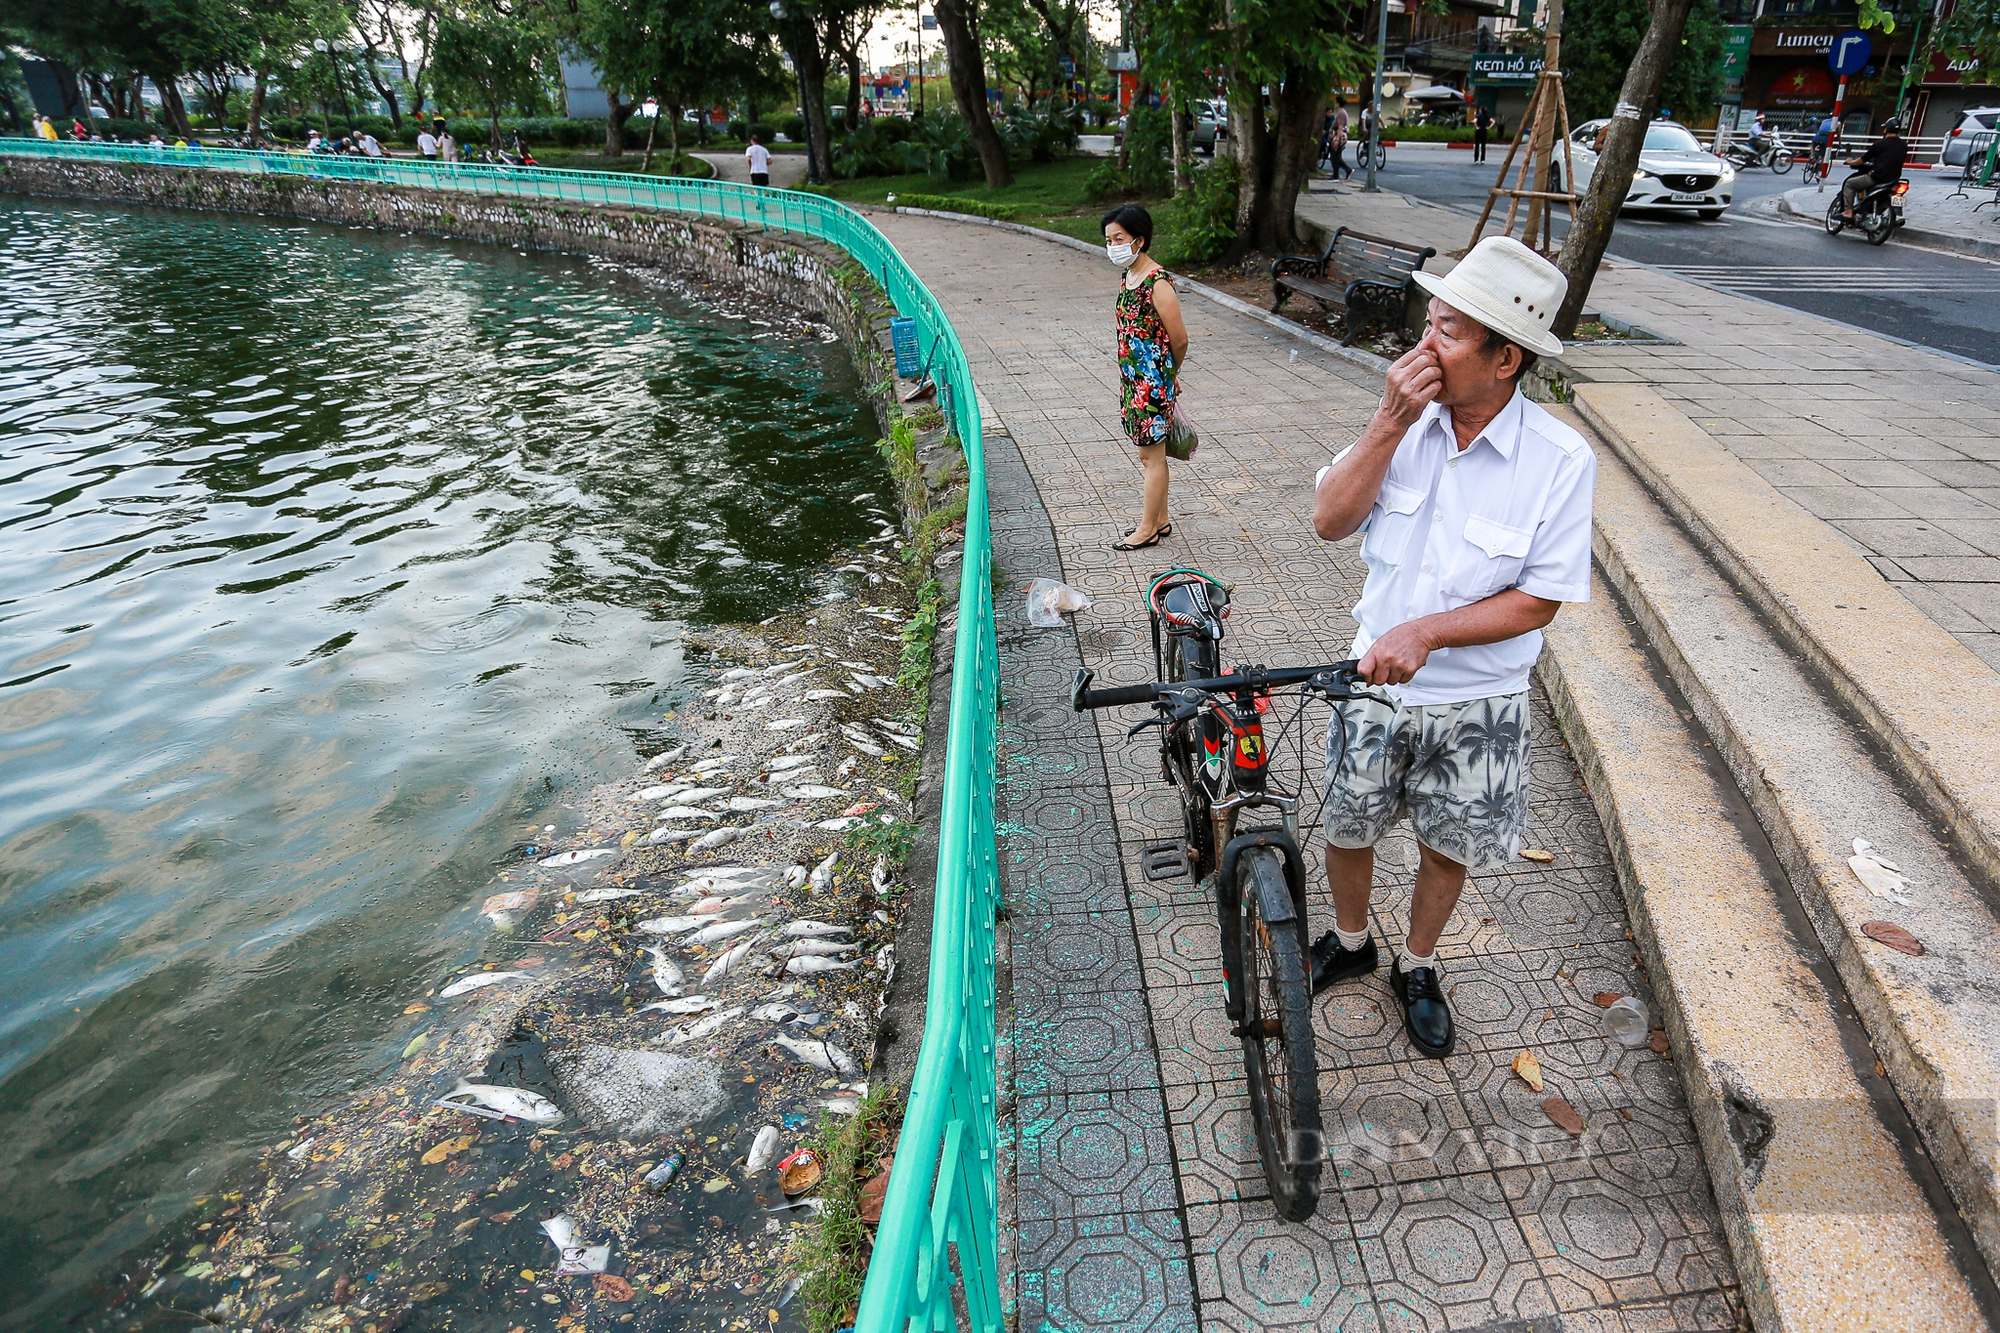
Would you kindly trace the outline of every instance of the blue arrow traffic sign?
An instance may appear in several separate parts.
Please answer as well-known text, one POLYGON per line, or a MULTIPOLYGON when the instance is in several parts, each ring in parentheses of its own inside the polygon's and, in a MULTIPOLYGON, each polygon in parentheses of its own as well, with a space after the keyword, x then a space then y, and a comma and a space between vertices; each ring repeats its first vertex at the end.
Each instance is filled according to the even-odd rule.
POLYGON ((1860 72, 1866 67, 1872 55, 1872 44, 1867 34, 1859 30, 1847 30, 1835 37, 1828 53, 1828 61, 1834 73, 1843 77, 1851 76, 1860 72))

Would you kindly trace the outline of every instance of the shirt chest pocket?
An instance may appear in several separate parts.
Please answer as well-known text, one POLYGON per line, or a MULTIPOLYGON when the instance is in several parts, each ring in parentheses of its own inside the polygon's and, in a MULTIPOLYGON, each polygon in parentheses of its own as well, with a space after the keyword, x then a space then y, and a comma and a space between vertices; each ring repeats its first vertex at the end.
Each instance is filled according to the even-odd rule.
POLYGON ((1415 516, 1425 497, 1422 491, 1385 480, 1382 485, 1363 546, 1364 559, 1391 565, 1399 563, 1408 547, 1415 516))
POLYGON ((1453 600, 1465 605, 1485 598, 1516 584, 1534 535, 1532 529, 1513 527, 1475 515, 1466 520, 1461 544, 1444 584, 1444 589, 1453 600))

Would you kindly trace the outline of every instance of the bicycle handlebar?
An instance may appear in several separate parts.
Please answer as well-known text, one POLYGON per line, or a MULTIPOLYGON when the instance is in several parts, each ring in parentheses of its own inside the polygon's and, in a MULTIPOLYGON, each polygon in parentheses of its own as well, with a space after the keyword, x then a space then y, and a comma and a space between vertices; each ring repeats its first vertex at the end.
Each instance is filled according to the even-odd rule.
POLYGON ((1161 702, 1182 692, 1225 693, 1308 684, 1332 698, 1363 697, 1368 685, 1355 678, 1356 658, 1340 662, 1309 667, 1281 668, 1253 667, 1220 677, 1174 682, 1159 682, 1094 690, 1089 688, 1095 672, 1080 667, 1073 682, 1071 700, 1075 711, 1161 702))

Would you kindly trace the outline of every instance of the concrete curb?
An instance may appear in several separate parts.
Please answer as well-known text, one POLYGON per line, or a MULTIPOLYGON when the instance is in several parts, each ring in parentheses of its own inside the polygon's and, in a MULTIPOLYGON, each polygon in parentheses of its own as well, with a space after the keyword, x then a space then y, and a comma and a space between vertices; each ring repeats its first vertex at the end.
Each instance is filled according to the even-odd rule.
POLYGON ((1986 1328, 1924 1198, 1864 1082, 1866 1044, 1843 1017, 1795 907, 1730 782, 1698 745, 1668 685, 1598 577, 1592 602, 1566 607, 1547 632, 1547 650, 1538 668, 1606 831, 1642 957, 1654 987, 1739 1272, 1743 1297, 1759 1333, 1986 1328))
POLYGON ((2000 676, 1897 592, 1832 528, 1775 489, 1646 385, 1590 383, 1574 386, 1579 409, 1738 588, 1774 624, 1787 647, 1803 656, 1864 723, 1989 886, 2000 883, 2000 768, 1991 759, 2000 738, 2000 676))
MULTIPOLYGON (((2000 929, 1980 882, 1954 862, 1954 848, 1933 832, 1920 783, 1898 783, 1882 762, 1885 751, 1927 743, 1894 720, 1872 719, 1851 701, 1813 651, 1764 605, 1775 583, 1751 557, 1755 587, 1742 587, 1743 575, 1681 512, 1677 497, 1611 420, 1622 417, 1699 436, 1693 424, 1605 410, 1608 385, 1592 385, 1578 393, 1584 414, 1640 478, 1612 464, 1601 473, 1596 541, 1598 561, 1689 700, 1777 851, 1795 893, 1919 1130, 1969 1230, 1962 1244, 2000 1269, 2000 1152, 1992 1097, 2000 1081, 1993 1034, 2000 1029, 2000 977, 1990 946, 2000 929), (1907 906, 1870 896, 1845 860, 1856 835, 1871 837, 1917 885, 1907 906), (1884 915, 1925 940, 1925 956, 1909 958, 1865 937, 1863 926, 1884 915), (1659 509, 1675 512, 1678 529, 1659 509)), ((1788 602, 1848 598, 1847 609, 1892 612, 1893 592, 1832 535, 1757 512, 1818 575, 1819 583, 1788 602)), ((1700 494, 1699 509, 1707 522, 1727 525, 1742 498, 1717 488, 1700 494)), ((1921 628, 1959 647, 1906 604, 1917 654, 1925 650, 1921 628)), ((1652 391, 1617 385, 1642 403, 1652 391)), ((1930 682, 1916 677, 1906 688, 1924 695, 1930 682)), ((1959 718, 1966 731, 1982 734, 1976 719, 1959 718)))
MULTIPOLYGON (((1173 277, 1177 288, 1312 346, 1326 353, 1379 374, 1384 373, 1392 362, 1373 353, 1347 346, 1176 272, 1173 277)), ((898 213, 987 226, 1038 238, 1101 257, 1102 249, 1078 238, 1026 225, 973 215, 896 206, 894 211, 898 213)))
MULTIPOLYGON (((2000 259, 2000 240, 1987 240, 1905 226, 1892 235, 1890 239, 1929 249, 1940 249, 1983 258, 2000 259)), ((1793 207, 1787 192, 1778 196, 1776 210, 1778 214, 1812 226, 1822 226, 1821 217, 1801 212, 1793 207)))

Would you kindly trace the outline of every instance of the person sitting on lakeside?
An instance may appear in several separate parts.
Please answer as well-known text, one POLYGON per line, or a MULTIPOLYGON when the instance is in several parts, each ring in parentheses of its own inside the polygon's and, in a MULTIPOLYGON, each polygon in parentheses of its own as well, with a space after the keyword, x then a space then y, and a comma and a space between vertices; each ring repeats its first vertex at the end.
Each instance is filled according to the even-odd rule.
POLYGON ((360 150, 364 155, 375 158, 383 157, 385 154, 378 140, 370 134, 364 131, 358 135, 357 142, 360 150))
POLYGON ((768 187, 770 183, 770 167, 771 153, 761 144, 760 137, 756 134, 751 134, 745 153, 752 185, 768 187))

